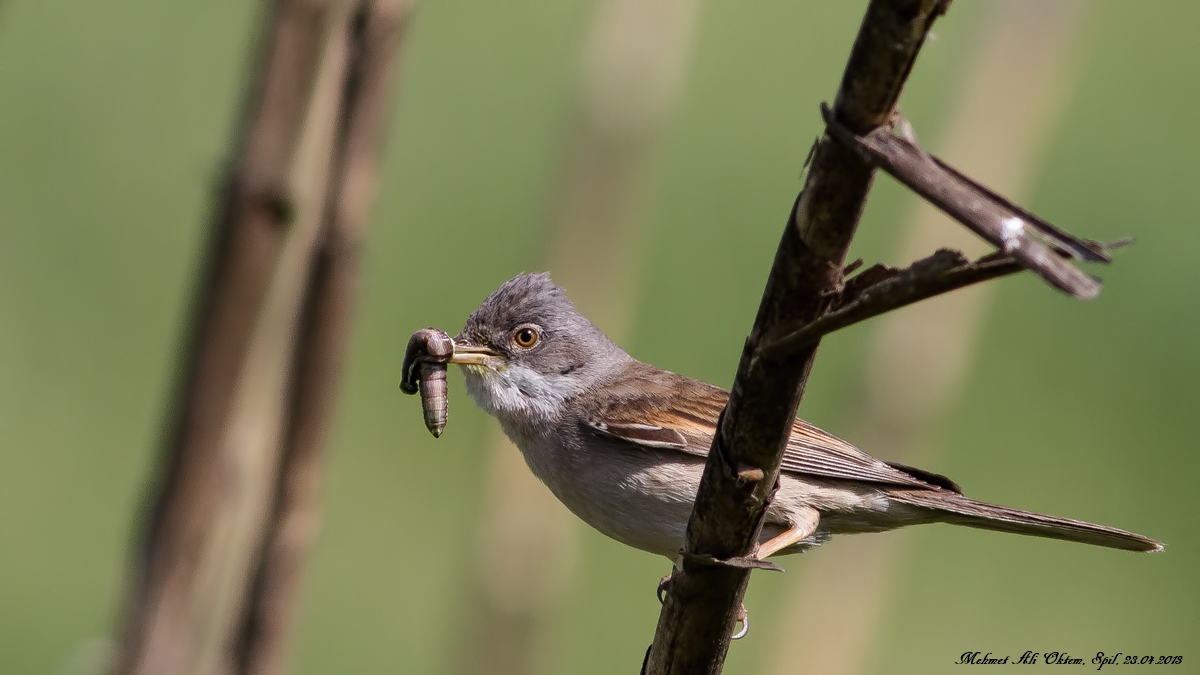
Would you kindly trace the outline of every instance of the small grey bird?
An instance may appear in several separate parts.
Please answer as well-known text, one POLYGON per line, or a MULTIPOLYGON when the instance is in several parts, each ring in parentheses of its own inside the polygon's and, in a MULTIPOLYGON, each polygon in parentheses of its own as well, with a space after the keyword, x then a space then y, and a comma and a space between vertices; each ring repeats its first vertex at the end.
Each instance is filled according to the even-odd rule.
MULTIPOLYGON (((462 366, 468 391, 479 407, 495 417, 523 454, 530 469, 573 513, 604 534, 633 547, 677 559, 717 420, 730 394, 723 389, 646 364, 631 357, 577 311, 546 273, 516 276, 491 294, 466 322, 449 362, 462 366)), ((756 557, 795 553, 825 542, 834 534, 884 531, 908 525, 939 522, 1145 552, 1162 551, 1162 544, 1147 537, 1110 527, 984 503, 965 497, 955 483, 940 475, 878 459, 797 418, 783 458, 779 488, 768 510, 756 557)))

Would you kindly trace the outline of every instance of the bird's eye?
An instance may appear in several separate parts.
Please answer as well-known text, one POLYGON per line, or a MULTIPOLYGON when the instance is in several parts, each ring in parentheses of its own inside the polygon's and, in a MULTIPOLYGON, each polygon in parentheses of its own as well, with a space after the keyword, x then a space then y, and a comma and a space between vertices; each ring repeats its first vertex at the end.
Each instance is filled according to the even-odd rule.
POLYGON ((525 349, 531 348, 537 344, 540 338, 539 332, 537 328, 532 326, 523 326, 518 328, 513 332, 512 339, 513 343, 518 347, 525 349))

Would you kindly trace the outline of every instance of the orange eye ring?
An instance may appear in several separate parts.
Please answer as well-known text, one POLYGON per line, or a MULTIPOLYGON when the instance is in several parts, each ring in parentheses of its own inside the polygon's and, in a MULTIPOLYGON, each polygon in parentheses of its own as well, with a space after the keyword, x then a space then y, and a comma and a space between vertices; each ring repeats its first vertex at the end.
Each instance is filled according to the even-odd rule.
POLYGON ((515 346, 521 349, 530 349, 537 345, 540 340, 540 331, 536 326, 530 325, 523 325, 515 329, 512 334, 512 341, 515 346))

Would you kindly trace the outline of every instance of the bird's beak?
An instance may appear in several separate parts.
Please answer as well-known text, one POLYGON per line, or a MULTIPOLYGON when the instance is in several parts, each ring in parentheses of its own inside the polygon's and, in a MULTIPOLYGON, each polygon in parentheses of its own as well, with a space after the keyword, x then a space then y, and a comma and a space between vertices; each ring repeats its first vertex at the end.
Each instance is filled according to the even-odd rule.
POLYGON ((486 347, 478 346, 460 338, 454 341, 454 352, 448 363, 463 365, 486 366, 491 365, 491 360, 499 355, 497 352, 486 347))

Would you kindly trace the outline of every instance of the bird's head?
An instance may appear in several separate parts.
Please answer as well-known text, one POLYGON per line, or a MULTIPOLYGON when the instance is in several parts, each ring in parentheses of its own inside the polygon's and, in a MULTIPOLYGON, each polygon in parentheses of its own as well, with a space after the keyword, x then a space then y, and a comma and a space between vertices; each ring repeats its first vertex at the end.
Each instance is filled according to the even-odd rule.
POLYGON ((548 274, 522 274, 509 280, 492 293, 468 319, 463 329, 455 339, 454 355, 450 362, 459 364, 464 372, 468 391, 479 406, 491 414, 525 423, 558 419, 564 402, 602 384, 631 359, 627 354, 573 307, 562 288, 552 282, 548 274))

